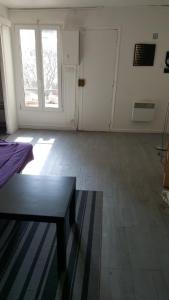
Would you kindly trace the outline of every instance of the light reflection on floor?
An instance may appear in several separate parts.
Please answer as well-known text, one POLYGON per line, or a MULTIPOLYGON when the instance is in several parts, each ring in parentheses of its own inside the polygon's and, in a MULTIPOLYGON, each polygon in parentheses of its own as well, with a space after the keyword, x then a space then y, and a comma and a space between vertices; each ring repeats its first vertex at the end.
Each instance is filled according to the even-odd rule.
MULTIPOLYGON (((27 165, 22 172, 22 174, 33 175, 40 175, 42 169, 47 159, 55 140, 54 138, 49 139, 39 138, 37 142, 35 144, 33 148, 33 150, 34 160, 27 164, 27 165)), ((17 142, 32 142, 33 138, 29 137, 19 137, 14 141, 17 142)))
POLYGON ((33 137, 18 137, 15 139, 15 142, 30 143, 33 141, 33 137))

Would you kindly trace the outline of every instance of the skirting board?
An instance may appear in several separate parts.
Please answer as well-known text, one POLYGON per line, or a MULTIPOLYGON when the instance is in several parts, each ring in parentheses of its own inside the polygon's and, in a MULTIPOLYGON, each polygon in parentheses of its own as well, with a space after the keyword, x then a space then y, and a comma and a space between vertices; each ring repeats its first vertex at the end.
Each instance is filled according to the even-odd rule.
MULTIPOLYGON (((43 125, 39 124, 41 125, 19 125, 19 129, 32 129, 51 130, 60 130, 65 131, 63 130, 73 131, 77 131, 77 130, 76 128, 72 127, 59 125, 55 126, 49 125, 43 125)), ((124 133, 151 133, 158 134, 162 133, 162 130, 152 130, 134 129, 109 129, 111 130, 106 132, 124 133)), ((78 130, 79 131, 86 131, 91 132, 95 131, 97 130, 78 130)), ((97 131, 99 132, 105 132, 103 131, 97 131)))
POLYGON ((148 134, 152 133, 157 134, 158 132, 158 134, 162 133, 162 130, 150 130, 146 129, 148 130, 143 129, 145 130, 141 129, 140 130, 138 129, 111 129, 110 132, 115 132, 119 133, 117 132, 121 133, 119 132, 124 133, 122 132, 127 133, 150 133, 148 134))
POLYGON ((65 131, 63 130, 70 131, 76 131, 76 129, 72 127, 56 126, 47 125, 49 126, 41 125, 19 125, 19 129, 24 129, 37 130, 35 129, 40 130, 60 130, 65 131))
POLYGON ((107 132, 114 133, 112 132, 117 133, 143 133, 152 134, 150 133, 154 134, 158 134, 162 133, 162 130, 146 130, 130 129, 110 129, 109 131, 93 130, 85 130, 79 129, 79 131, 94 132, 107 132))

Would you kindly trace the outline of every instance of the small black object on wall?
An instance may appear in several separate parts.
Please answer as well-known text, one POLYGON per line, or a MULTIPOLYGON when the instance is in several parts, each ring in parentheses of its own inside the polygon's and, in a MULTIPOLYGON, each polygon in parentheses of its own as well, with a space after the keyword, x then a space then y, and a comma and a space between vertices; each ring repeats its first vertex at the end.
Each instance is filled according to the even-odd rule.
POLYGON ((153 66, 154 64, 154 60, 155 54, 156 44, 145 44, 141 43, 139 44, 135 44, 134 57, 133 66, 153 66))
POLYGON ((166 52, 165 64, 166 66, 164 70, 164 73, 169 73, 169 51, 166 52))

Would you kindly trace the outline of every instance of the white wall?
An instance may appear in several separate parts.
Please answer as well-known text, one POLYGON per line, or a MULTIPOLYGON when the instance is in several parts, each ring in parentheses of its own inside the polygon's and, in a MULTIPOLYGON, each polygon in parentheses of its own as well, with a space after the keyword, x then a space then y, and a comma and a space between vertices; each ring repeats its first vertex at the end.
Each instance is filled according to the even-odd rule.
POLYGON ((8 18, 8 9, 4 6, 0 4, 0 16, 6 18, 8 18))
MULTIPOLYGON (((80 10, 53 10, 9 11, 11 21, 15 24, 34 24, 38 21, 42 24, 61 24, 68 28, 99 27, 121 28, 121 39, 120 44, 118 74, 116 98, 115 110, 112 122, 112 131, 144 131, 157 132, 162 130, 163 123, 166 106, 169 100, 169 74, 163 74, 165 54, 169 47, 169 8, 165 7, 129 7, 127 8, 119 8, 80 10), (131 122, 131 108, 133 100, 145 100, 147 99, 157 101, 157 110, 155 120, 150 123, 135 123, 131 122), (134 46, 137 42, 157 42, 157 48, 154 67, 132 67, 134 46), (152 34, 156 32, 159 34, 159 39, 155 41, 152 38, 152 34)), ((75 103, 75 81, 70 85, 74 90, 71 90, 72 97, 68 109, 66 122, 71 126, 75 113, 74 109, 75 103), (68 112, 71 108, 71 114, 68 112)), ((75 75, 73 71, 69 76, 69 80, 73 80, 75 75)), ((62 127, 65 122, 61 115, 59 118, 62 127)), ((19 119, 24 118, 24 113, 19 113, 19 119)), ((69 94, 68 90, 65 94, 69 94)), ((31 116, 33 121, 33 113, 31 116)))

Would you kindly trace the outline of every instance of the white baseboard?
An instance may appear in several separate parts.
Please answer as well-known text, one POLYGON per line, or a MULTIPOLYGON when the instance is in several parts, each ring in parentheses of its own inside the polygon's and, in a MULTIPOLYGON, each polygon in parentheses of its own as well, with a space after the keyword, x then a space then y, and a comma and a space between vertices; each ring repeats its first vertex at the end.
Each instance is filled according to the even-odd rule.
POLYGON ((24 129, 37 130, 35 129, 40 130, 54 130, 69 131, 75 131, 76 129, 72 127, 64 126, 59 126, 45 125, 47 126, 43 125, 19 125, 19 129, 24 129))
POLYGON ((152 133, 157 134, 157 133, 159 134, 163 132, 160 130, 152 130, 146 129, 148 130, 143 129, 145 130, 141 129, 111 129, 110 133, 111 132, 120 133, 149 133, 150 135, 150 133, 154 134, 152 133))
MULTIPOLYGON (((27 124, 21 125, 20 123, 19 128, 20 129, 41 130, 58 130, 65 131, 63 130, 70 131, 76 131, 76 128, 72 126, 55 125, 43 124, 27 124)), ((161 130, 137 129, 130 129, 132 128, 124 129, 113 129, 113 128, 109 131, 106 132, 123 133, 147 133, 152 134, 150 133, 159 134, 163 132, 161 130)), ((92 129, 91 131, 87 130, 80 130, 78 131, 83 131, 92 132, 92 129)), ((99 132, 105 132, 103 131, 96 131, 99 132)))

